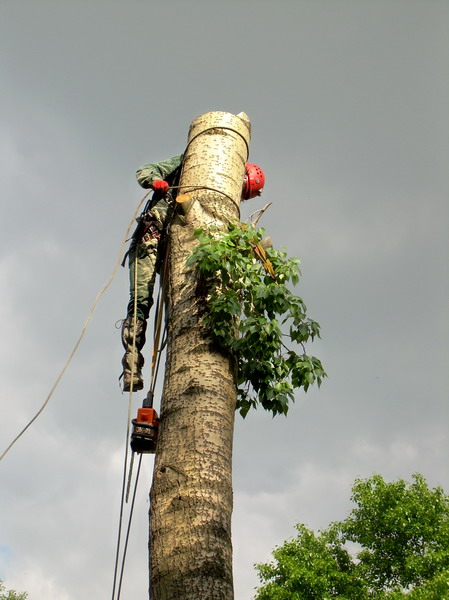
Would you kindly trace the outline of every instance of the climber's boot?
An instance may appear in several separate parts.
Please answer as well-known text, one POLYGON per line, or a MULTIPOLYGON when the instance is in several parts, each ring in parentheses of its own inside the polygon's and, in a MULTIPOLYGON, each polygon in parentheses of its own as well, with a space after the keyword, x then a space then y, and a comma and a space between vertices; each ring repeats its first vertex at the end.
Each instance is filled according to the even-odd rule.
POLYGON ((125 392, 142 390, 144 386, 142 375, 142 368, 144 364, 144 359, 141 353, 136 350, 133 352, 126 352, 122 359, 123 373, 123 391, 125 392))
POLYGON ((142 376, 142 370, 144 363, 144 359, 140 351, 143 347, 145 343, 145 335, 147 323, 143 320, 138 320, 135 322, 136 328, 134 334, 134 318, 128 317, 123 321, 122 330, 122 344, 126 351, 122 360, 123 372, 123 389, 125 392, 132 391, 137 391, 143 389, 144 384, 142 376), (135 342, 135 346, 133 348, 133 342, 135 342))

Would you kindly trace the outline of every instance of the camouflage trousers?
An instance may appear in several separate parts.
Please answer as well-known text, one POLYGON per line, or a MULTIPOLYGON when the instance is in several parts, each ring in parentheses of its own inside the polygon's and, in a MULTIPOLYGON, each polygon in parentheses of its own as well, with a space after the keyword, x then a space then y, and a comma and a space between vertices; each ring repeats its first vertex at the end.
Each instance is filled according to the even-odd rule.
POLYGON ((146 321, 149 315, 150 309, 153 303, 153 293, 156 275, 159 265, 159 248, 161 245, 159 236, 148 233, 140 240, 132 244, 130 249, 129 256, 130 292, 130 299, 127 310, 127 317, 133 317, 134 313, 134 300, 136 297, 136 311, 137 319, 146 321))

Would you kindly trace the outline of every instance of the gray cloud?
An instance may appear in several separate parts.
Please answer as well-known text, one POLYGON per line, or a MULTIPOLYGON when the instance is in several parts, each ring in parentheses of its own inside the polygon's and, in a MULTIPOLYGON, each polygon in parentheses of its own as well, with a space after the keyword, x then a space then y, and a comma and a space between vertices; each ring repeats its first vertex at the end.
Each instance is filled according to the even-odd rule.
MULTIPOLYGON (((3 335, 0 358, 3 368, 0 443, 3 449, 40 407, 72 348, 92 302, 113 269, 127 225, 143 192, 134 181, 134 170, 142 164, 182 152, 191 120, 207 110, 247 111, 252 121, 251 159, 264 167, 268 182, 261 201, 243 207, 243 218, 267 201, 274 203, 261 221, 275 241, 302 259, 303 276, 298 289, 312 316, 322 324, 323 339, 309 349, 322 358, 330 376, 321 389, 299 395, 287 419, 256 413, 236 422, 234 458, 234 534, 236 599, 250 598, 257 579, 251 564, 268 559, 271 548, 293 534, 297 520, 317 529, 347 514, 351 481, 378 471, 388 478, 407 477, 417 471, 449 490, 447 421, 448 295, 447 255, 449 123, 448 6, 436 0, 384 2, 344 0, 335 3, 294 1, 198 2, 41 2, 4 3, 1 30, 0 165, 2 196, 2 234, 0 238, 0 313, 3 335)), ((115 322, 123 316, 127 300, 127 272, 122 268, 101 300, 80 349, 46 410, 2 462, 0 577, 11 587, 29 591, 32 600, 73 600, 81 595, 108 597, 111 590, 128 401, 118 388, 121 348, 115 322)), ((134 522, 125 581, 126 594, 145 595, 147 587, 147 515, 152 459, 146 456, 134 522)))

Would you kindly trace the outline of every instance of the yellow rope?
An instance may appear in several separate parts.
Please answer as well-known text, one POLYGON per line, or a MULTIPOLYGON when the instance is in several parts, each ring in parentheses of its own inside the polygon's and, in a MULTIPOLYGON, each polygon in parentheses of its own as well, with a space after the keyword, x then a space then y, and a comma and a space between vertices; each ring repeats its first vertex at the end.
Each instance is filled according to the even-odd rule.
MULTIPOLYGON (((260 242, 255 242, 249 241, 250 245, 255 255, 259 260, 274 281, 277 281, 276 275, 274 271, 273 266, 271 262, 267 256, 265 250, 260 242)), ((243 231, 247 231, 247 223, 240 223, 240 226, 243 231)), ((262 209, 264 211, 270 205, 268 205, 262 209)))

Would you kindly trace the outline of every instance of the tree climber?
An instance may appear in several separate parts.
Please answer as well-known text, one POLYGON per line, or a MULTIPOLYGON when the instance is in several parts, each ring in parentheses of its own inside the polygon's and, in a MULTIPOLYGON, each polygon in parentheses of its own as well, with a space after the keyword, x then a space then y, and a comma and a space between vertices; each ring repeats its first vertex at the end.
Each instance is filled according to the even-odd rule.
MULTIPOLYGON (((122 323, 122 341, 125 351, 122 361, 123 371, 123 391, 137 391, 143 388, 142 368, 145 362, 140 350, 144 347, 148 316, 153 302, 153 292, 156 275, 159 271, 166 249, 166 234, 175 209, 174 203, 180 178, 183 154, 164 161, 145 165, 136 171, 137 182, 144 188, 152 188, 154 192, 137 221, 138 225, 133 235, 129 250, 130 300, 127 309, 127 316, 122 323), (169 194, 169 188, 174 188, 173 192, 169 194)), ((248 163, 242 189, 242 199, 247 200, 261 194, 265 181, 263 170, 256 165, 248 163)))

